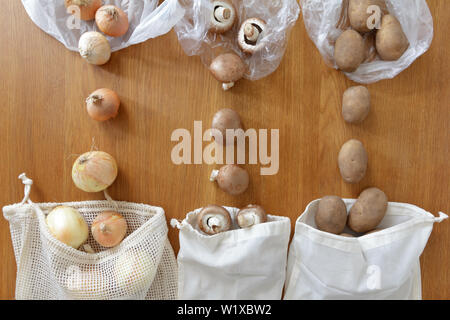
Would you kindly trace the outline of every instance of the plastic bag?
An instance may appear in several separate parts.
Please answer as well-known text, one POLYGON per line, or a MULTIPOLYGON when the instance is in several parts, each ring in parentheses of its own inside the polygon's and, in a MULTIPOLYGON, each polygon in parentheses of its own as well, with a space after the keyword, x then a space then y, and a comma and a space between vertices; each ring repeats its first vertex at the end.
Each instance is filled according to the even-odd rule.
MULTIPOLYGON (((404 299, 421 299, 421 279, 419 258, 426 245, 434 223, 449 218, 442 213, 437 217, 413 205, 401 203, 389 202, 385 217, 377 228, 383 230, 363 236, 353 238, 340 236, 318 230, 315 225, 314 218, 320 200, 315 200, 307 206, 306 210, 298 219, 296 223, 296 230, 289 251, 287 276, 285 294, 285 299, 404 299)), ((356 200, 343 199, 348 209, 354 204, 356 200)), ((347 233, 353 233, 349 230, 343 231, 347 233)))
POLYGON ((300 9, 296 0, 281 0, 277 1, 267 0, 232 0, 237 12, 237 20, 231 30, 224 34, 218 35, 208 31, 210 26, 210 19, 213 9, 212 0, 185 0, 183 6, 185 10, 185 16, 174 28, 183 49, 188 56, 198 55, 207 68, 215 57, 224 52, 233 52, 239 55, 248 66, 248 70, 244 77, 251 80, 257 80, 267 76, 276 70, 281 62, 288 42, 289 32, 298 18, 300 9), (244 54, 238 46, 237 37, 238 31, 243 21, 255 17, 265 20, 268 30, 261 40, 265 42, 263 49, 252 55, 244 54))
MULTIPOLYGON (((116 38, 107 36, 113 52, 141 42, 160 36, 169 32, 178 21, 182 18, 184 11, 180 6, 177 0, 166 0, 158 6, 158 0, 111 0, 103 2, 106 4, 113 4, 119 7, 127 13, 130 25, 128 31, 124 36, 116 38)), ((40 0, 21 0, 26 11, 34 23, 44 31, 52 36, 65 45, 69 50, 78 51, 78 41, 82 34, 88 31, 99 31, 94 21, 81 21, 78 29, 70 29, 67 24, 71 16, 67 11, 63 0, 58 1, 40 0)))
POLYGON ((77 299, 109 300, 114 299, 176 299, 177 289, 177 268, 175 256, 167 237, 167 227, 163 208, 146 205, 111 200, 64 203, 47 203, 37 204, 28 199, 32 182, 25 175, 21 175, 25 188, 25 196, 23 202, 3 208, 4 217, 9 221, 12 241, 17 265, 16 289, 15 294, 16 299, 50 300, 77 299), (117 246, 112 248, 102 248, 90 235, 87 243, 96 253, 90 253, 72 248, 59 241, 50 234, 45 220, 46 214, 59 204, 77 209, 89 225, 100 212, 111 210, 121 213, 127 221, 128 227, 127 237, 117 246))
MULTIPOLYGON (((409 47, 402 57, 396 61, 383 61, 378 58, 371 62, 366 62, 360 65, 358 69, 352 73, 345 73, 347 77, 355 82, 369 84, 385 79, 393 78, 408 67, 420 56, 427 51, 431 44, 433 37, 433 19, 427 4, 425 0, 386 0, 387 8, 390 14, 394 15, 399 21, 410 43, 409 47)), ((349 28, 346 8, 348 5, 348 0, 300 0, 300 4, 302 8, 303 18, 307 32, 328 65, 337 69, 337 66, 334 61, 334 44, 336 40, 343 31, 349 28)))
POLYGON ((223 207, 228 210, 233 220, 233 230, 210 236, 201 232, 196 223, 196 218, 201 209, 190 212, 182 222, 172 219, 171 225, 180 229, 180 250, 178 255, 179 285, 179 299, 195 300, 226 299, 236 300, 247 299, 251 300, 272 299, 281 299, 285 278, 288 246, 290 234, 290 220, 286 217, 268 215, 268 221, 246 229, 239 229, 235 220, 236 213, 240 210, 236 208, 223 207))

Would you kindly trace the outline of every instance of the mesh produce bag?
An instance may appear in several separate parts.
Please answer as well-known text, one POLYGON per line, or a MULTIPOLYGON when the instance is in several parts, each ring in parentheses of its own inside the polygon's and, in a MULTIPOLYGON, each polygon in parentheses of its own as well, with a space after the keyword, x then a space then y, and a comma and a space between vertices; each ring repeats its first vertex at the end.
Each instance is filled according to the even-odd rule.
POLYGON ((20 177, 25 185, 25 196, 22 202, 3 208, 4 217, 9 221, 12 240, 17 266, 16 299, 142 299, 176 299, 177 291, 177 267, 174 253, 167 237, 167 227, 163 208, 113 200, 109 198, 105 201, 94 201, 63 203, 33 203, 29 198, 32 181, 22 174, 20 177), (99 213, 108 210, 116 211, 123 215, 128 225, 127 236, 118 246, 111 248, 102 248, 90 234, 87 244, 96 254, 74 249, 59 241, 50 234, 45 219, 47 215, 55 206, 64 205, 77 209, 89 225, 99 213))

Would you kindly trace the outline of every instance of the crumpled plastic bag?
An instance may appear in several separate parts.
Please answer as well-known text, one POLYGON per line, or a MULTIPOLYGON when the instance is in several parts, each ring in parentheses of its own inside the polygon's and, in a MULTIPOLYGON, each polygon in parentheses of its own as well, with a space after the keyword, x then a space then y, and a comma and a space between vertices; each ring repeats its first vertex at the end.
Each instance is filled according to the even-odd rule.
MULTIPOLYGON (((433 19, 427 4, 425 0, 386 0, 386 4, 388 11, 398 19, 411 45, 398 61, 382 61, 377 57, 374 61, 362 63, 354 73, 345 73, 347 77, 355 82, 369 84, 385 79, 391 79, 407 68, 420 56, 427 51, 431 44, 433 37, 433 19)), ((343 31, 349 28, 347 13, 348 0, 300 0, 305 27, 310 37, 313 41, 323 57, 326 63, 337 70, 337 66, 334 60, 334 44, 336 40, 343 31)))
POLYGON ((231 0, 237 11, 237 19, 232 29, 224 34, 220 35, 209 32, 209 19, 213 10, 212 0, 182 0, 182 6, 185 10, 185 15, 176 25, 174 29, 178 37, 179 42, 185 52, 189 56, 199 55, 202 61, 208 68, 213 59, 222 53, 233 52, 239 55, 248 66, 248 70, 244 77, 251 80, 257 80, 267 76, 277 69, 284 55, 289 36, 289 32, 297 20, 300 12, 300 8, 296 0, 248 0, 231 0), (244 54, 238 46, 237 37, 238 31, 243 21, 255 17, 265 21, 269 30, 261 40, 265 42, 264 48, 253 55, 244 54))
MULTIPOLYGON (((162 35, 168 33, 179 20, 183 17, 184 11, 177 0, 166 0, 158 6, 158 0, 113 0, 109 1, 104 1, 104 4, 112 4, 118 6, 127 13, 130 25, 128 31, 124 36, 116 38, 107 36, 113 52, 127 47, 162 35)), ((65 45, 69 50, 78 51, 78 41, 82 34, 88 31, 99 31, 94 21, 80 21, 80 29, 70 29, 68 26, 68 20, 71 16, 67 11, 63 0, 54 1, 44 0, 21 0, 26 11, 34 23, 44 31, 52 36, 65 45)))

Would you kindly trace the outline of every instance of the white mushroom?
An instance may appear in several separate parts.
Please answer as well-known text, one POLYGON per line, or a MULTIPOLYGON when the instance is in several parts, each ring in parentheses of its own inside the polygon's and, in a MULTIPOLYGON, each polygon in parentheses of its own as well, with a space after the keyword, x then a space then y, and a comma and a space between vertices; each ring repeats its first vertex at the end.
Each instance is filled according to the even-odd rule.
POLYGON ((257 224, 263 223, 267 221, 267 215, 265 211, 261 206, 257 205, 248 205, 248 206, 240 210, 237 215, 237 219, 238 225, 242 228, 247 228, 253 226, 257 224))
POLYGON ((224 33, 230 30, 233 26, 236 20, 236 10, 233 4, 228 0, 222 0, 218 1, 213 1, 213 7, 211 19, 211 24, 210 31, 220 34, 224 33))
POLYGON ((266 24, 263 20, 256 18, 250 18, 243 22, 240 28, 238 35, 238 44, 242 51, 246 53, 252 54, 258 51, 262 48, 264 44, 261 40, 266 30, 266 24))
POLYGON ((201 230, 207 234, 212 235, 231 229, 232 223, 231 217, 228 211, 224 208, 220 206, 214 205, 210 205, 204 208, 198 213, 197 219, 198 225, 201 230))

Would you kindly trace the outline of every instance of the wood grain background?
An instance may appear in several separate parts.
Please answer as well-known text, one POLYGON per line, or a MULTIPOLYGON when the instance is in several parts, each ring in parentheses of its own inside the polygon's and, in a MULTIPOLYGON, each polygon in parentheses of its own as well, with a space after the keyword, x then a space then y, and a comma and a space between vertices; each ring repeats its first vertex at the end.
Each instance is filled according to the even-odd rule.
MULTIPOLYGON (((397 78, 369 85, 373 100, 373 107, 369 117, 361 126, 347 125, 340 116, 341 98, 345 89, 353 84, 342 74, 326 66, 307 34, 301 17, 293 30, 285 58, 277 71, 267 78, 256 82, 242 81, 231 91, 224 93, 197 57, 187 57, 183 52, 174 33, 114 53, 110 62, 101 68, 85 64, 77 52, 71 52, 32 23, 19 1, 4 1, 0 16, 0 91, 2 97, 0 123, 0 206, 20 202, 24 190, 17 176, 25 171, 34 182, 31 198, 34 202, 56 202, 95 199, 102 199, 102 195, 83 193, 74 186, 71 179, 71 168, 76 155, 90 150, 93 138, 98 149, 111 153, 118 161, 120 173, 110 192, 112 198, 161 206, 166 210, 167 219, 182 218, 191 210, 211 203, 239 207, 252 203, 260 203, 271 213, 290 217, 294 228, 295 220, 310 201, 328 194, 354 198, 367 186, 376 186, 384 190, 391 201, 412 203, 436 214, 439 210, 449 213, 449 116, 450 86, 448 53, 449 49, 450 11, 446 0, 427 1, 434 17, 435 36, 430 50, 397 78), (216 110, 229 106, 240 113, 246 128, 280 129, 280 170, 276 176, 259 176, 260 165, 246 165, 251 177, 251 186, 244 195, 234 198, 225 194, 207 180, 213 165, 173 165, 170 155, 175 143, 170 141, 172 131, 178 128, 193 130, 193 120, 201 120, 208 126, 216 110), (341 145, 350 138, 358 138, 364 143, 369 155, 369 170, 364 180, 356 185, 345 184, 341 179, 337 165, 337 156, 341 145), (113 122, 95 123, 86 114, 84 100, 90 92, 102 86, 117 90, 122 100, 120 115, 113 122)), ((435 227, 421 259, 422 265, 423 295, 425 299, 450 299, 450 225, 448 221, 435 227)), ((0 224, 0 299, 10 299, 14 297, 16 267, 7 223, 2 217, 0 224)), ((169 236, 174 249, 178 250, 178 233, 171 228, 169 236)))

